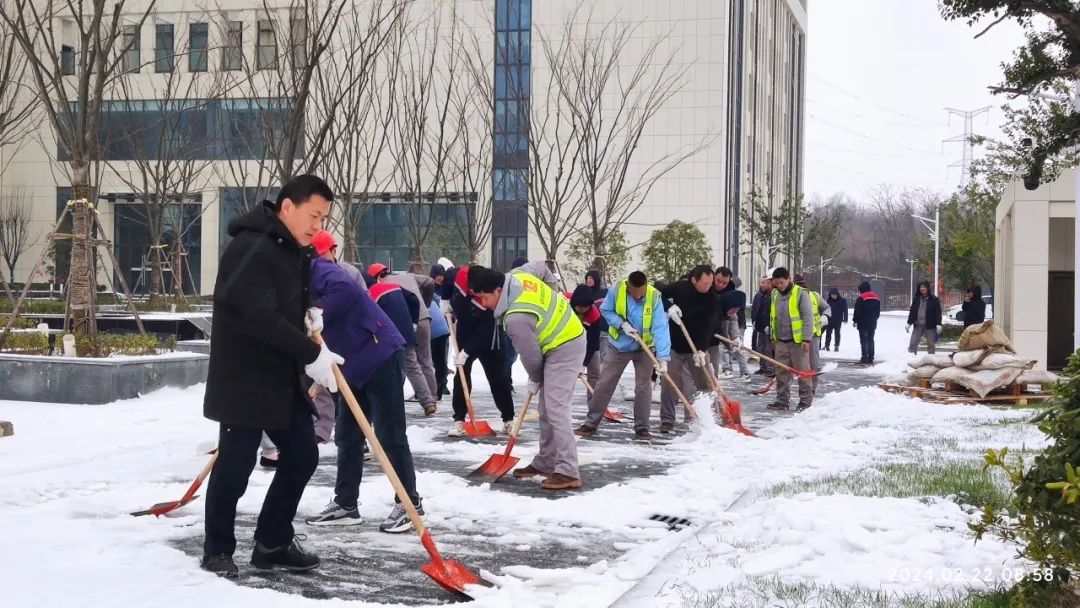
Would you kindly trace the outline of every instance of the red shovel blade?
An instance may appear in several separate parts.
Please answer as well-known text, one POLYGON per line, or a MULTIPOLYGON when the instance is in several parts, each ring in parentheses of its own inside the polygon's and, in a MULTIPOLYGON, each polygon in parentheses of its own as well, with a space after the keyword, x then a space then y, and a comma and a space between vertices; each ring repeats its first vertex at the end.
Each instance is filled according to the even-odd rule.
POLYGON ((484 420, 479 421, 466 421, 464 424, 464 429, 466 434, 473 437, 488 436, 492 436, 496 434, 490 426, 488 422, 484 420))
POLYGON ((496 481, 502 477, 516 466, 520 459, 516 457, 502 454, 494 454, 485 463, 468 475, 471 479, 482 481, 488 481, 492 482, 496 481))
POLYGON ((132 512, 131 516, 138 516, 151 515, 160 516, 172 511, 182 506, 181 501, 168 501, 170 502, 157 503, 148 509, 141 511, 132 512))
POLYGON ((776 380, 772 378, 772 380, 761 388, 754 391, 755 394, 759 395, 763 395, 767 393, 772 389, 775 384, 776 380))
POLYGON ((425 530, 421 538, 421 542, 432 558, 432 562, 421 566, 420 570, 449 592, 461 595, 468 599, 472 599, 465 591, 465 586, 481 584, 479 578, 464 566, 452 560, 444 560, 436 548, 429 532, 425 530))
POLYGON ((741 404, 735 401, 729 401, 725 403, 725 411, 728 417, 726 426, 746 436, 756 436, 754 433, 741 424, 741 404))
POLYGON ((624 418, 623 414, 619 411, 611 407, 607 407, 605 411, 603 417, 606 420, 614 422, 622 422, 624 418))

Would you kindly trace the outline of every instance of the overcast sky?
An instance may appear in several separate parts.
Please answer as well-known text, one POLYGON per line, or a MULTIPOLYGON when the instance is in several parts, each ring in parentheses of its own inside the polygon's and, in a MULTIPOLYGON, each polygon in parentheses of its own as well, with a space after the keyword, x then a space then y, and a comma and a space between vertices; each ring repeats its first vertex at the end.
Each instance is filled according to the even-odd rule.
POLYGON ((1004 98, 991 95, 986 87, 1001 82, 1000 62, 1008 59, 1024 39, 1018 27, 1005 22, 978 40, 972 39, 977 30, 961 22, 945 22, 938 14, 936 0, 811 0, 808 4, 809 21, 807 60, 805 175, 804 189, 809 197, 843 191, 858 200, 874 185, 882 183, 947 191, 954 189, 960 180, 960 169, 948 165, 961 159, 962 143, 942 144, 942 140, 963 133, 963 120, 945 113, 946 106, 968 111, 991 105, 990 112, 975 119, 975 133, 993 136, 999 134, 1004 98))

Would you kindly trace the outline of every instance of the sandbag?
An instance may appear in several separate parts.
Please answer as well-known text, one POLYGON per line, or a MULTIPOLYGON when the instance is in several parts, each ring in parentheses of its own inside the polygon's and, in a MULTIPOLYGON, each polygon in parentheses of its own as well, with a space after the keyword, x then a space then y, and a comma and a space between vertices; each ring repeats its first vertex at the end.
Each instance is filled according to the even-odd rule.
POLYGON ((984 397, 992 391, 1010 384, 1016 380, 1023 373, 1021 369, 1008 367, 992 370, 972 371, 954 365, 954 367, 941 369, 933 378, 933 382, 943 382, 948 381, 958 384, 975 392, 980 398, 984 397))
POLYGON ((1050 385, 1055 384, 1061 380, 1060 376, 1051 372, 1044 370, 1026 370, 1015 381, 1020 384, 1037 384, 1044 388, 1050 385))
POLYGON ((941 369, 932 365, 924 365, 912 370, 909 376, 913 376, 917 378, 926 379, 932 378, 941 369))
POLYGON ((1019 357, 1015 355, 1006 353, 994 353, 988 355, 980 362, 976 365, 969 368, 977 371, 1010 367, 1025 370, 1031 370, 1035 365, 1037 360, 1019 357))
POLYGON ((949 355, 944 353, 940 354, 933 354, 925 353, 909 360, 908 367, 915 369, 924 366, 932 366, 939 368, 947 367, 955 365, 949 355))
POLYGON ((978 324, 970 326, 964 330, 958 342, 958 350, 963 351, 969 351, 998 346, 1011 353, 1015 353, 1010 341, 1003 331, 990 319, 978 324))
POLYGON ((969 368, 975 365, 981 360, 987 356, 985 349, 978 349, 974 350, 957 352, 952 355, 952 361, 955 366, 963 368, 969 368))

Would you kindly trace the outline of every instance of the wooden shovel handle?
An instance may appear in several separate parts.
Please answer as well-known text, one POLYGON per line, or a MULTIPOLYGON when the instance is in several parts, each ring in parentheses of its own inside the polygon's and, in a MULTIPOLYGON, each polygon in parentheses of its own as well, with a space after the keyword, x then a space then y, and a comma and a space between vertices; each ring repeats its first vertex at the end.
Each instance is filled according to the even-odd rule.
MULTIPOLYGON (((456 376, 461 386, 469 415, 470 422, 474 422, 474 411, 469 386, 465 379, 464 367, 460 365, 456 365, 456 376)), ((449 314, 443 314, 448 326, 451 344, 455 353, 461 352, 456 339, 456 335, 455 326, 452 319, 449 314)))
POLYGON ((512 429, 512 437, 516 438, 520 432, 526 414, 529 408, 534 395, 531 392, 526 394, 526 397, 522 408, 518 415, 515 419, 513 428, 512 429))
MULTIPOLYGON (((706 366, 705 374, 708 380, 712 391, 717 392, 726 402, 728 399, 727 394, 721 386, 717 378, 715 377, 713 368, 710 366, 706 366)), ((681 318, 677 318, 675 321, 680 328, 688 344, 695 354, 699 352, 681 318)))
POLYGON ((731 340, 719 335, 715 335, 716 338, 733 347, 753 353, 757 355, 761 358, 798 376, 805 377, 810 377, 817 374, 812 370, 798 370, 775 359, 765 355, 744 345, 738 344, 731 340))
MULTIPOLYGON (((355 396, 336 362, 332 367, 339 389, 368 443, 371 450, 383 471, 393 487, 395 493, 409 517, 418 535, 423 539, 426 528, 393 466, 390 462, 367 418, 362 411, 355 396)), ((312 337, 315 342, 321 344, 322 340, 319 332, 315 332, 312 337)))
MULTIPOLYGON (((667 381, 670 387, 676 394, 685 407, 688 415, 691 419, 696 419, 697 415, 689 401, 676 384, 667 372, 662 372, 661 375, 663 379, 667 381)), ((637 333, 629 334, 638 342, 642 349, 653 363, 655 367, 659 370, 660 366, 659 361, 641 337, 637 333)))

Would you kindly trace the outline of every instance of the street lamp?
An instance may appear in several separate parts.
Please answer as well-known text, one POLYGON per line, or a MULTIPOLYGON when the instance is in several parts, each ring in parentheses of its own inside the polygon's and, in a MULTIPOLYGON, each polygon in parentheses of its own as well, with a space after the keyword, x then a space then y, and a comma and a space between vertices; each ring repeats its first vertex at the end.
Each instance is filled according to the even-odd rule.
POLYGON ((913 259, 907 259, 905 260, 909 265, 909 287, 910 293, 914 294, 913 273, 913 265, 918 261, 913 259))
POLYGON ((823 278, 824 268, 827 263, 831 263, 835 258, 835 257, 827 259, 826 260, 822 255, 820 259, 819 270, 819 291, 824 293, 824 287, 823 278))
POLYGON ((933 289, 933 294, 938 297, 939 271, 940 233, 940 204, 935 205, 934 219, 925 218, 916 214, 911 214, 912 217, 920 221, 930 232, 929 236, 934 240, 934 266, 933 289))

